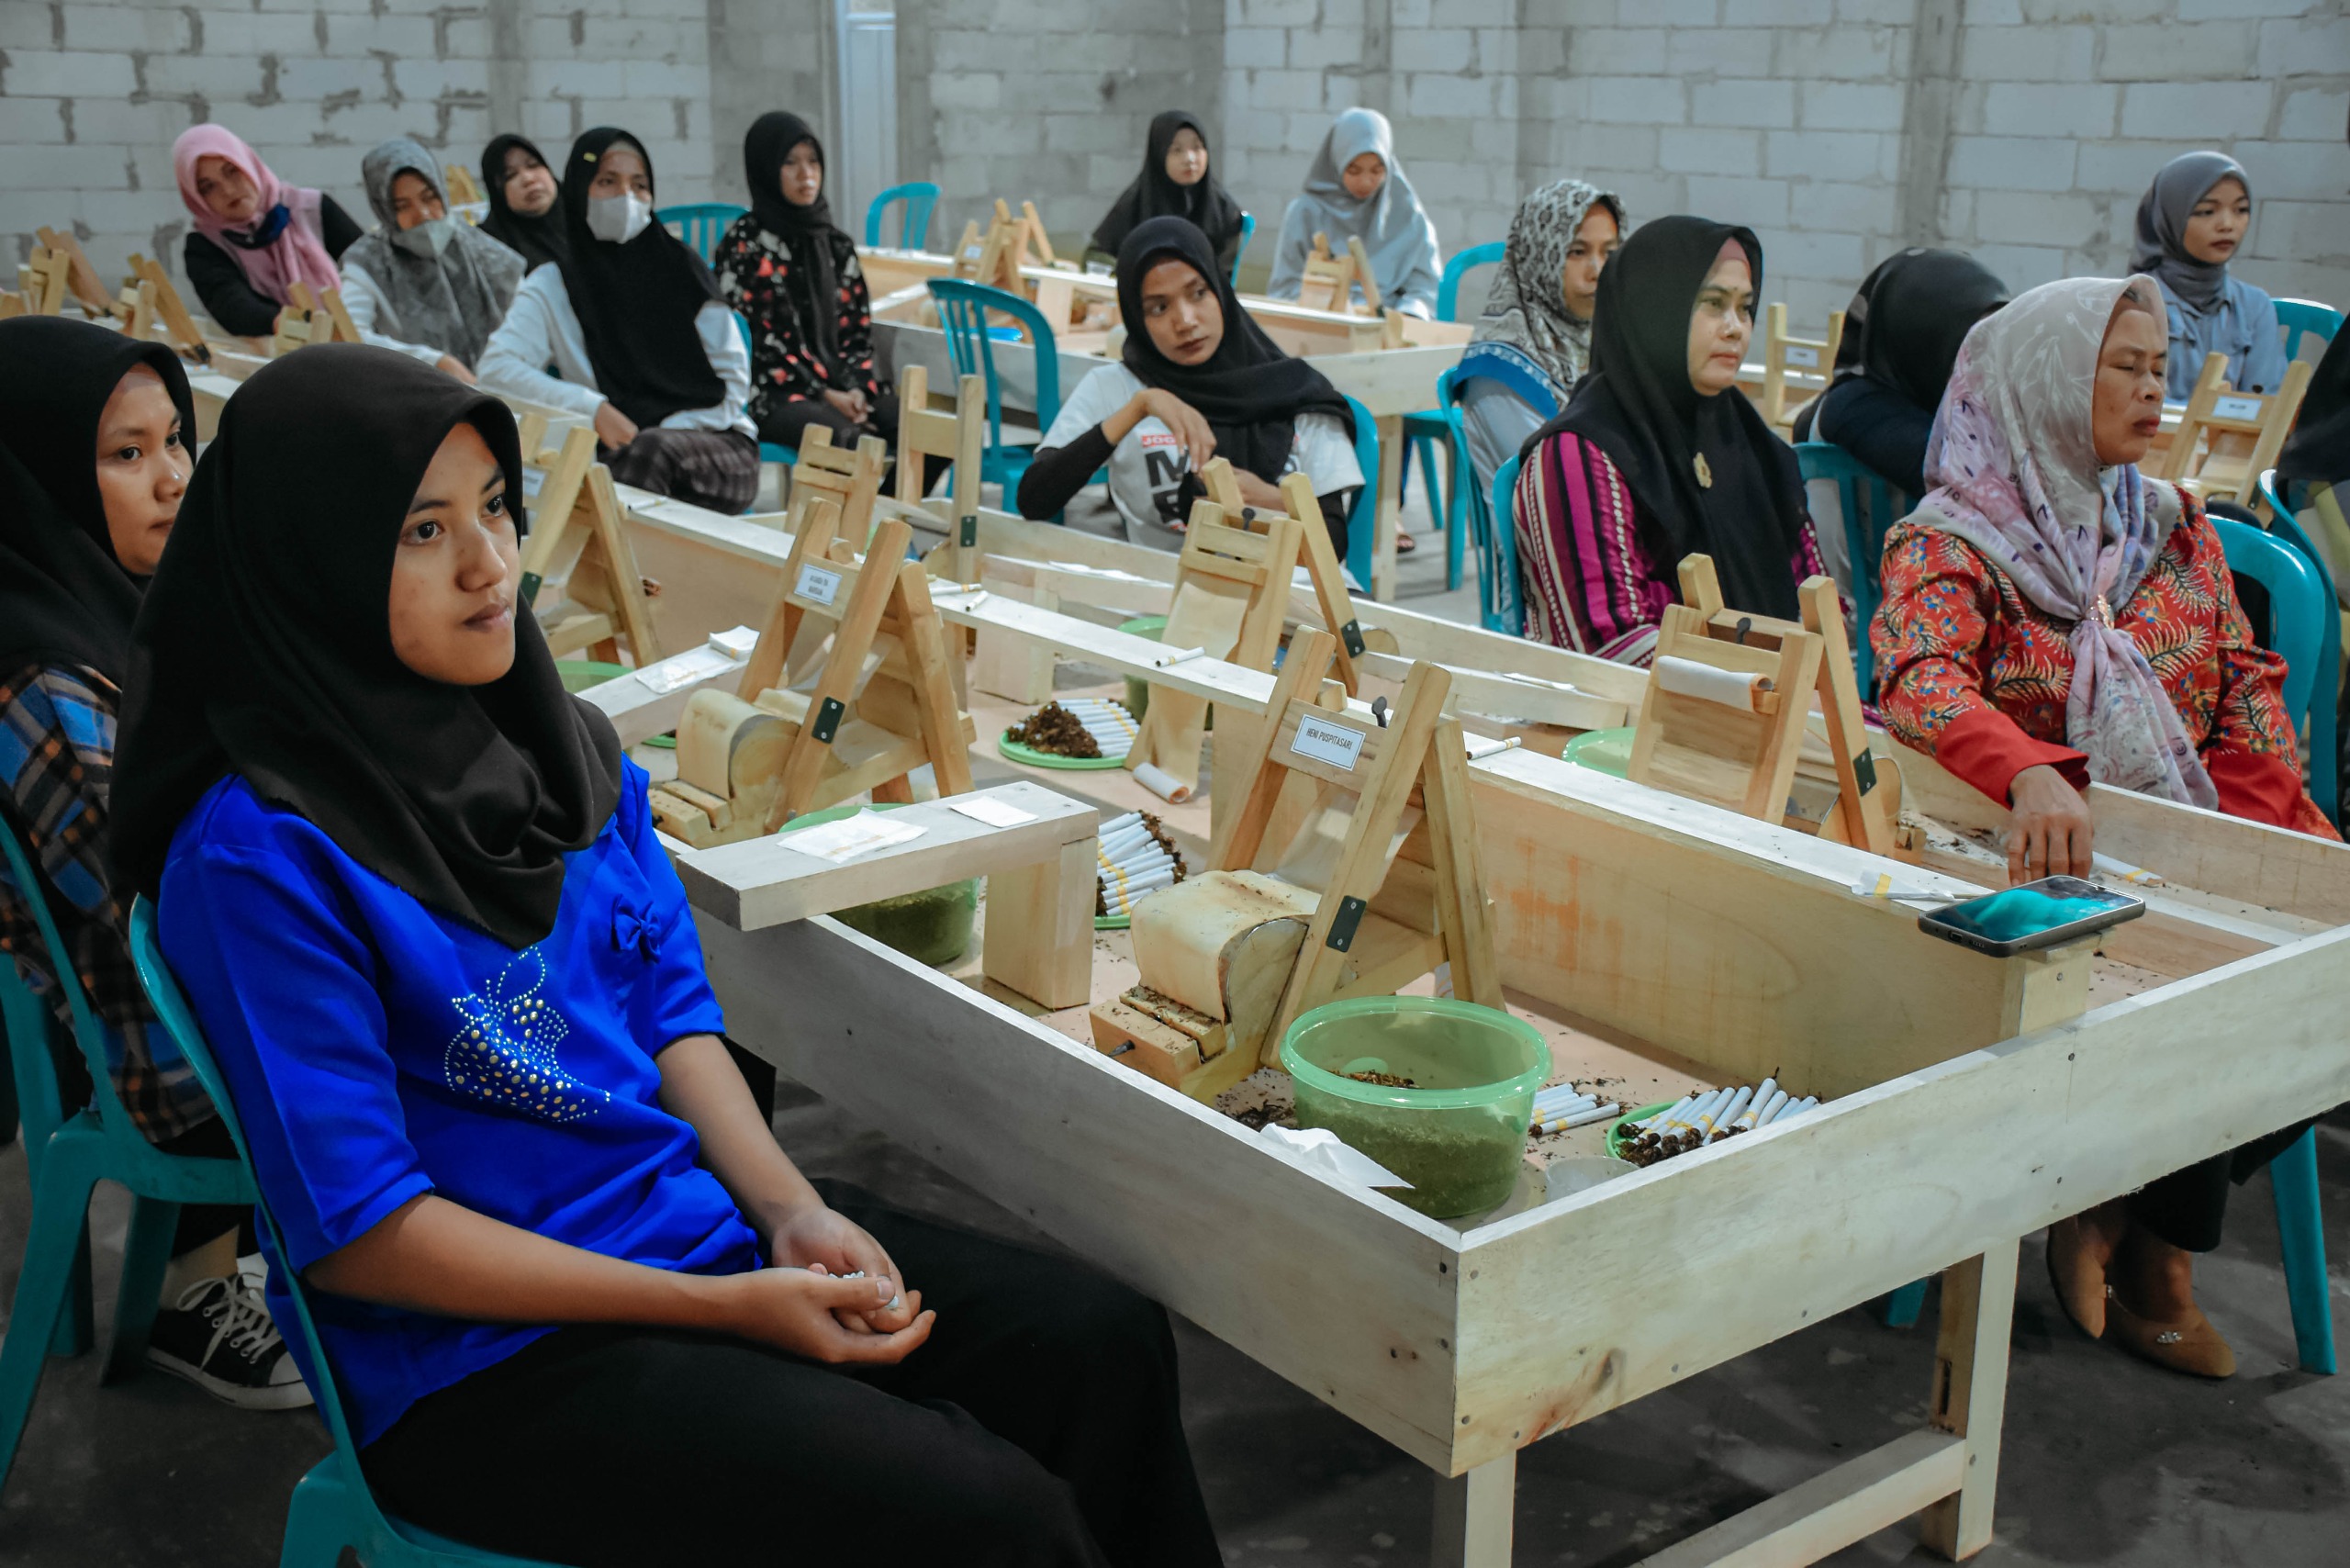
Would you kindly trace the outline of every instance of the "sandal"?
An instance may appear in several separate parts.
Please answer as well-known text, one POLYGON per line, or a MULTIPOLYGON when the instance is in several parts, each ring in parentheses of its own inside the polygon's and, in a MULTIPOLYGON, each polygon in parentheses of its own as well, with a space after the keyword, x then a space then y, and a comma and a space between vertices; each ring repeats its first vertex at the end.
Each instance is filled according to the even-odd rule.
POLYGON ((1399 531, 1396 539, 1396 553, 1399 556, 1415 553, 1418 547, 1416 541, 1410 533, 1399 531))
POLYGON ((2107 1326, 2107 1305, 2113 1294, 2106 1279, 2106 1265, 2093 1261, 2089 1255, 2087 1230, 2077 1215, 2054 1222, 2049 1228, 2046 1256, 2050 1280, 2060 1306, 2069 1319, 2091 1339, 2102 1338, 2107 1326))
POLYGON ((2132 1354, 2165 1369, 2206 1379, 2220 1380, 2231 1377, 2237 1368, 2232 1349, 2198 1307, 2188 1318, 2160 1324, 2139 1316, 2114 1296, 2106 1303, 2112 1337, 2132 1354))

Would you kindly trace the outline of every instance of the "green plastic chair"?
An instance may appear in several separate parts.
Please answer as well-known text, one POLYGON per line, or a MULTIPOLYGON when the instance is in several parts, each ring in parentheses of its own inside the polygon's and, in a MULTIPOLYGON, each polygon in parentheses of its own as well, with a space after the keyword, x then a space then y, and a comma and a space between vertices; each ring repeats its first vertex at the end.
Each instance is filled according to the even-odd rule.
POLYGON ((668 229, 709 263, 713 257, 715 246, 730 225, 747 211, 746 207, 732 204, 712 202, 674 206, 655 210, 654 219, 668 229))
MULTIPOLYGON (((1404 415, 1401 436, 1405 443, 1399 480, 1399 497, 1407 492, 1414 456, 1417 454, 1435 525, 1449 532, 1457 529, 1463 487, 1457 469, 1447 481, 1445 496, 1438 497, 1435 454, 1439 442, 1457 458, 1464 447, 1452 447, 1446 380, 1439 378, 1438 407, 1404 415)), ((1503 242, 1487 242, 1458 252, 1447 263, 1440 278, 1437 302, 1438 319, 1455 322, 1462 277, 1479 266, 1500 263, 1507 248, 1503 242)), ((1456 533, 1447 541, 1447 590, 1460 587, 1463 547, 1456 533)))
MULTIPOLYGON (((279 1275, 293 1300, 297 1323, 278 1327, 300 1333, 313 1373, 312 1390, 332 1436, 335 1450, 297 1482, 290 1503, 279 1568, 334 1568, 346 1548, 355 1553, 363 1568, 556 1568, 551 1564, 470 1547, 403 1522, 382 1509, 364 1477, 349 1422, 308 1301, 308 1286, 290 1268, 279 1275)), ((208 1162, 232 1167, 246 1184, 279 1259, 286 1257, 281 1230, 252 1179, 250 1148, 224 1078, 157 943, 154 906, 142 896, 133 905, 129 934, 133 962, 158 1017, 212 1099, 237 1147, 238 1160, 208 1162)))
MULTIPOLYGON (((2338 828, 2342 823, 2337 721, 2338 692, 2330 689, 2339 683, 2329 680, 2312 690, 2305 715, 2312 758, 2311 787, 2313 800, 2338 828)), ((2257 488, 2273 513, 2270 533, 2292 545, 2307 561, 2322 585, 2329 607, 2338 605, 2337 591, 2325 560, 2298 521, 2297 510, 2288 506, 2273 468, 2260 475, 2257 488)), ((2316 670, 2339 671, 2342 655, 2341 620, 2338 611, 2322 616, 2316 670)), ((2294 707, 2297 717, 2304 711, 2294 707)))
POLYGON ((932 182, 919 181, 892 185, 877 195, 868 205, 865 226, 865 243, 871 248, 883 246, 882 232, 887 211, 892 205, 902 207, 898 249, 919 251, 924 248, 932 210, 941 193, 941 187, 932 182))
POLYGON ((1033 348, 1035 367, 1036 419, 1039 432, 1048 431, 1062 408, 1057 345, 1052 325, 1028 299, 1006 291, 964 280, 940 278, 929 281, 957 376, 979 374, 984 380, 988 436, 981 458, 981 481, 1002 485, 1008 503, 1033 459, 1035 447, 1003 441, 1002 384, 993 355, 997 342, 1004 341, 988 320, 990 312, 1012 317, 1025 332, 1033 348))
POLYGON ((1872 700, 1874 692, 1874 662, 1869 631, 1881 605, 1881 566, 1885 538, 1895 522, 1913 510, 1914 500, 1834 442, 1815 440, 1796 445, 1802 476, 1806 483, 1827 481, 1835 484, 1851 574, 1851 591, 1855 610, 1854 662, 1859 689, 1864 700, 1872 700))
POLYGON ((2344 313, 2320 302, 2295 298, 2277 298, 2273 302, 2278 321, 2285 333, 2285 353, 2288 362, 2297 357, 2303 335, 2314 333, 2322 344, 2330 344, 2344 321, 2344 313))
MULTIPOLYGON (((73 1036, 93 1080, 92 1103, 69 1118, 58 1112, 53 1066, 46 1049, 12 1051, 20 1079, 48 1079, 41 1114, 59 1116, 33 1166, 32 1210, 23 1264, 5 1338, 0 1340, 0 1487, 11 1470, 48 1357, 78 1332, 85 1341, 89 1330, 73 1319, 86 1310, 87 1211, 92 1191, 100 1179, 129 1188, 134 1198, 116 1306, 114 1332, 100 1381, 111 1381, 138 1367, 152 1324, 182 1204, 252 1204, 257 1194, 241 1164, 233 1160, 167 1154, 152 1147, 134 1126, 110 1087, 102 1028, 79 981, 23 845, 12 825, 0 822, 0 845, 14 885, 24 890, 70 1012, 73 1036)), ((10 963, 9 983, 21 991, 10 963)))

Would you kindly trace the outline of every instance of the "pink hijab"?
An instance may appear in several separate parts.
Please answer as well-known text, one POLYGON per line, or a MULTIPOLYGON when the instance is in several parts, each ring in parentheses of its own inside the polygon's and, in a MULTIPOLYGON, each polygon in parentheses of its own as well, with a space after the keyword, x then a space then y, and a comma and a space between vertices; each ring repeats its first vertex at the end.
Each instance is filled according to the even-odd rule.
POLYGON ((283 184, 241 138, 221 126, 208 123, 194 126, 180 135, 173 146, 174 173, 183 200, 196 228, 236 262, 255 291, 282 304, 292 304, 291 285, 299 280, 315 290, 340 286, 340 274, 323 241, 320 192, 283 184), (276 237, 265 245, 249 249, 233 239, 229 229, 197 191, 196 165, 203 156, 218 156, 243 171, 259 190, 263 224, 275 207, 287 208, 287 220, 276 237))

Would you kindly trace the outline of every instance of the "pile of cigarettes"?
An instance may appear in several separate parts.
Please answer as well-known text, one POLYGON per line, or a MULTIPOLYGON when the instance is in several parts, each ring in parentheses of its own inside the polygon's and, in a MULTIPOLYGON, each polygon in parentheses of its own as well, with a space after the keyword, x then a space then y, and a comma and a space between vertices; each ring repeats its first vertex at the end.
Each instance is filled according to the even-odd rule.
POLYGON ((1643 1129, 1639 1137, 1623 1143, 1623 1157, 1637 1165, 1645 1166, 1804 1113, 1820 1103, 1817 1096, 1793 1099, 1769 1077, 1758 1086, 1729 1087, 1684 1097, 1673 1106, 1642 1122, 1631 1124, 1643 1129))
POLYGON ((1147 894, 1182 879, 1184 869, 1181 854, 1157 817, 1138 812, 1126 813, 1102 825, 1097 840, 1098 892, 1096 913, 1099 916, 1130 917, 1134 904, 1147 894))
POLYGON ((1011 740, 1036 751, 1070 757, 1124 759, 1139 732, 1137 722, 1119 704, 1103 699, 1076 699, 1049 702, 1009 733, 1011 740))
POLYGON ((1619 1114, 1623 1107, 1614 1103, 1599 1104, 1595 1095, 1581 1091, 1571 1082, 1541 1090, 1535 1097, 1530 1136, 1541 1136, 1564 1131, 1612 1118, 1619 1114))

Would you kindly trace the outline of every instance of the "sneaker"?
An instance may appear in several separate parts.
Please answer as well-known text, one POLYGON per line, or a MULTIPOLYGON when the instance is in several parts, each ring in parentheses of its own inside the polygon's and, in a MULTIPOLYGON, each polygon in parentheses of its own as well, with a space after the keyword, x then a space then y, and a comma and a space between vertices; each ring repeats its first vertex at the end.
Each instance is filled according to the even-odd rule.
POLYGON ((218 1400, 243 1409, 279 1410, 308 1406, 313 1402, 258 1291, 249 1289, 241 1275, 201 1281, 185 1290, 172 1307, 158 1312, 144 1355, 148 1364, 194 1383, 218 1400))

